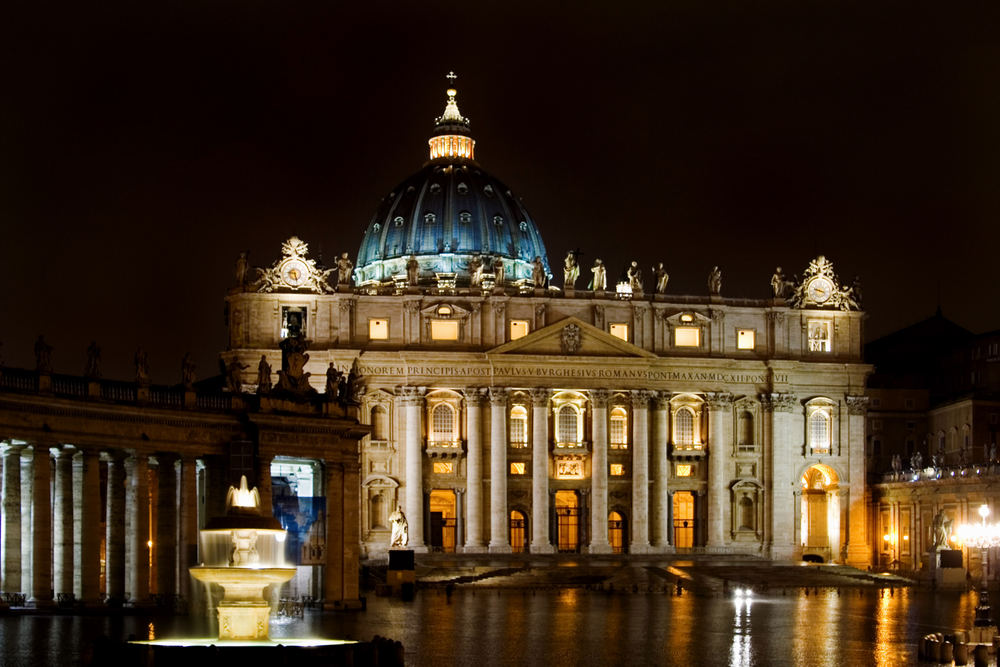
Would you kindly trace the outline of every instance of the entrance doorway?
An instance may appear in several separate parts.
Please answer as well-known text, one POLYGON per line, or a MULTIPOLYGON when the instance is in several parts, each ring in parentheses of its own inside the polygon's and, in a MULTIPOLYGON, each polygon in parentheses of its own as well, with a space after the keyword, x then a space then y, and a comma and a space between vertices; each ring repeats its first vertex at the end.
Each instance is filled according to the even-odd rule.
POLYGON ((432 551, 438 551, 450 553, 455 552, 456 538, 456 496, 453 490, 432 490, 430 494, 430 535, 429 545, 432 551))
POLYGON ((840 506, 838 494, 838 477, 833 469, 825 465, 818 464, 807 469, 800 480, 802 488, 801 511, 801 544, 803 548, 803 555, 817 556, 826 561, 835 559, 840 549, 840 506))
POLYGON ((559 552, 577 552, 579 547, 579 506, 577 492, 569 490, 556 491, 555 498, 555 507, 557 518, 557 547, 559 552))
POLYGON ((522 553, 525 551, 526 529, 526 521, 525 516, 521 511, 513 510, 510 514, 510 535, 511 549, 513 553, 522 553))
POLYGON ((692 548, 694 544, 695 527, 694 508, 694 496, 692 492, 686 491, 676 491, 673 495, 674 548, 692 548))
POLYGON ((609 540, 613 553, 625 553, 626 533, 625 520, 621 514, 615 510, 609 513, 608 530, 608 534, 609 540))

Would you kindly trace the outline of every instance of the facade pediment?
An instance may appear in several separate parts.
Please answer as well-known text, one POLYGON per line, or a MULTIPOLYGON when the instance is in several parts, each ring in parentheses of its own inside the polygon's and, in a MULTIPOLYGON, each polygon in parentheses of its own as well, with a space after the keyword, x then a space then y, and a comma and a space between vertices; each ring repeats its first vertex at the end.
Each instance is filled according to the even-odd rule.
POLYGON ((522 338, 504 344, 490 350, 487 354, 498 354, 610 357, 656 358, 656 355, 617 337, 574 317, 568 317, 533 332, 522 338))

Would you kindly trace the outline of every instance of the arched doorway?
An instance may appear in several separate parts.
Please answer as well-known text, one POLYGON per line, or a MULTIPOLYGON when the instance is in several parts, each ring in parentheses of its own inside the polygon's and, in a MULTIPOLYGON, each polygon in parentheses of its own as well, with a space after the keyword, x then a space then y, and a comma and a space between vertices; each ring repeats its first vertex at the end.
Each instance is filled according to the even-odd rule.
POLYGON ((802 492, 801 503, 801 545, 803 549, 803 556, 820 557, 825 563, 837 558, 840 548, 840 507, 838 493, 839 480, 835 471, 827 465, 818 464, 810 467, 803 474, 800 480, 802 492))
POLYGON ((568 490, 560 490, 555 493, 555 508, 557 519, 557 547, 559 552, 577 552, 579 547, 579 505, 576 491, 568 490))
POLYGON ((694 547, 695 525, 694 496, 691 491, 676 491, 673 495, 674 546, 681 549, 694 547))
POLYGON ((608 534, 609 540, 613 553, 625 553, 626 537, 626 523, 624 518, 618 511, 613 511, 609 513, 608 528, 608 534))
POLYGON ((527 524, 524 513, 517 510, 512 510, 510 514, 510 537, 511 549, 513 553, 524 553, 525 547, 527 524))
POLYGON ((454 490, 447 490, 435 489, 430 492, 430 538, 429 545, 433 551, 441 551, 450 553, 455 552, 456 536, 456 496, 454 490))

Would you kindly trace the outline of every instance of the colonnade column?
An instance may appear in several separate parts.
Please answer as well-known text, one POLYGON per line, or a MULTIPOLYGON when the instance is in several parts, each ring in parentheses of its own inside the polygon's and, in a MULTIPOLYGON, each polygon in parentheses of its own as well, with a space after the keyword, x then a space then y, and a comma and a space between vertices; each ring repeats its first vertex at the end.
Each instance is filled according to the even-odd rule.
POLYGON ((482 406, 486 397, 484 388, 472 388, 464 392, 467 412, 467 501, 465 543, 463 551, 470 553, 484 551, 484 545, 482 525, 483 503, 483 491, 482 486, 483 474, 482 429, 482 406))
POLYGON ((144 605, 149 603, 149 502, 148 461, 145 455, 137 452, 126 461, 126 480, 125 512, 129 520, 126 538, 128 558, 128 586, 133 605, 144 605))
POLYGON ((491 442, 490 501, 490 531, 489 552, 494 553, 509 553, 511 549, 509 541, 509 520, 507 510, 507 415, 508 390, 494 387, 489 390, 491 405, 491 442))
POLYGON ((609 390, 598 389, 590 391, 592 414, 592 432, 593 448, 591 474, 591 534, 589 553, 611 553, 611 548, 608 538, 608 425, 607 409, 610 395, 609 390))
POLYGON ((408 546, 415 551, 426 551, 424 539, 423 465, 421 414, 424 403, 425 387, 402 387, 400 391, 405 418, 405 512, 408 522, 409 542, 408 546))
POLYGON ((633 425, 632 460, 633 464, 632 479, 632 512, 630 553, 648 553, 650 549, 649 532, 649 455, 648 436, 649 432, 648 415, 648 404, 654 392, 646 390, 634 390, 632 394, 632 417, 633 425))
POLYGON ((0 518, 0 555, 2 559, 2 590, 6 593, 19 593, 21 586, 21 475, 20 462, 21 452, 24 446, 19 444, 6 444, 2 450, 3 475, 2 486, 2 514, 0 518))
POLYGON ((849 530, 847 550, 847 564, 861 569, 871 565, 871 551, 867 542, 865 484, 865 427, 868 398, 862 395, 846 397, 848 412, 848 446, 850 485, 849 512, 849 530))
POLYGON ((732 436, 732 393, 707 393, 706 402, 709 412, 708 498, 707 515, 707 548, 722 548, 725 542, 726 508, 729 503, 729 492, 727 480, 733 473, 727 474, 728 464, 731 458, 732 436))
POLYGON ((32 581, 31 596, 28 602, 29 606, 46 607, 53 605, 52 576, 52 535, 51 494, 50 489, 52 477, 51 459, 48 445, 41 445, 37 443, 33 447, 33 462, 32 467, 34 492, 32 498, 33 533, 32 538, 32 581))
POLYGON ((670 475, 667 444, 668 438, 668 425, 667 418, 669 406, 669 392, 657 392, 654 398, 654 406, 652 430, 653 444, 653 499, 651 516, 652 522, 652 544, 657 551, 664 552, 669 549, 669 505, 670 501, 669 486, 670 475))
POLYGON ((175 468, 176 455, 160 453, 156 456, 158 465, 157 480, 157 513, 156 538, 154 542, 154 549, 156 564, 156 592, 160 595, 174 595, 177 591, 176 579, 177 565, 176 553, 177 539, 177 476, 175 468))
POLYGON ((775 560, 793 559, 797 549, 794 539, 796 496, 792 477, 791 462, 794 432, 793 427, 793 412, 797 402, 794 395, 779 393, 761 395, 763 408, 771 413, 771 455, 764 460, 770 462, 770 469, 771 537, 771 558, 775 560))
POLYGON ((72 458, 75 450, 64 446, 53 449, 55 460, 55 475, 53 499, 53 539, 54 591, 58 599, 58 595, 72 595, 74 590, 73 579, 74 562, 73 545, 74 540, 73 531, 73 479, 72 458))
POLYGON ((111 452, 107 462, 106 531, 105 566, 106 596, 111 603, 119 603, 124 600, 125 588, 125 556, 126 552, 125 537, 125 487, 124 452, 111 452))
POLYGON ((359 576, 360 562, 360 486, 361 482, 360 463, 356 460, 343 463, 343 545, 342 556, 343 588, 342 605, 353 608, 360 605, 360 581, 359 576))
MULTIPOLYGON (((344 468, 343 464, 330 461, 324 464, 324 479, 325 493, 328 510, 326 516, 326 565, 324 569, 323 589, 324 607, 335 608, 344 597, 344 582, 343 559, 345 551, 344 532, 344 522, 342 516, 334 509, 342 506, 345 499, 344 486, 344 468)), ((413 523, 407 510, 409 525, 413 523)))
POLYGON ((531 390, 532 410, 532 525, 531 553, 551 553, 553 549, 549 536, 549 449, 548 426, 548 409, 551 393, 549 389, 537 388, 531 390))
MULTIPOLYGON (((191 597, 191 577, 188 569, 198 563, 198 509, 199 505, 197 487, 197 461, 195 457, 186 456, 181 459, 180 504, 180 542, 178 570, 179 585, 178 593, 189 601, 191 597)), ((264 498, 261 498, 262 510, 266 517, 270 515, 270 505, 263 506, 264 498)), ((270 466, 268 461, 268 476, 270 466)))
POLYGON ((32 502, 34 481, 33 476, 33 452, 34 447, 23 450, 20 460, 21 481, 21 592, 30 595, 33 589, 33 564, 34 552, 32 548, 33 540, 32 512, 33 506, 32 502))
POLYGON ((74 558, 76 565, 76 573, 74 583, 74 590, 77 600, 86 606, 96 606, 100 604, 100 515, 101 503, 100 480, 100 459, 98 451, 83 449, 74 457, 79 465, 79 484, 74 484, 74 500, 79 509, 79 518, 75 517, 74 536, 74 558))

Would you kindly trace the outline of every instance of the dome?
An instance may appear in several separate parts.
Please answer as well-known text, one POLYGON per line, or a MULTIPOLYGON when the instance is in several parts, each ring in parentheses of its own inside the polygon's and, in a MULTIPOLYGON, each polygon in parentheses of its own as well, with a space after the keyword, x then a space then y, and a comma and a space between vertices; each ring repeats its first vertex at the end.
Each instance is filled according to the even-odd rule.
POLYGON ((535 223, 523 205, 504 183, 484 170, 474 159, 475 143, 468 132, 469 122, 459 112, 455 99, 456 91, 451 87, 444 115, 438 119, 429 142, 431 159, 418 171, 403 181, 383 199, 365 230, 358 254, 355 277, 358 284, 390 281, 395 276, 407 276, 406 265, 412 255, 419 262, 419 284, 433 284, 436 273, 454 273, 458 284, 469 284, 471 277, 470 263, 481 262, 487 274, 499 260, 503 265, 503 281, 507 284, 532 277, 532 260, 540 257, 547 276, 551 273, 543 241, 535 223))

